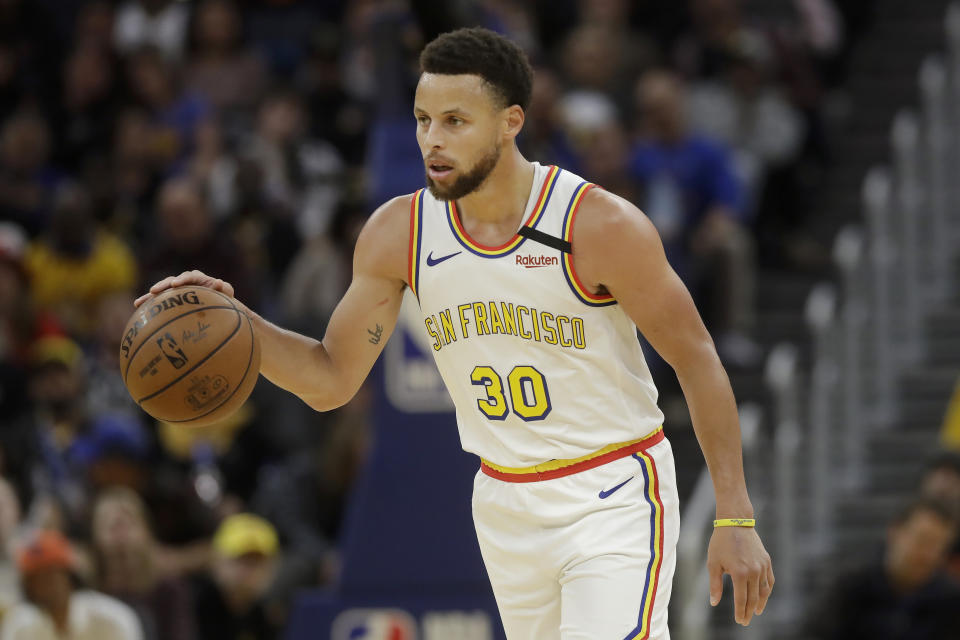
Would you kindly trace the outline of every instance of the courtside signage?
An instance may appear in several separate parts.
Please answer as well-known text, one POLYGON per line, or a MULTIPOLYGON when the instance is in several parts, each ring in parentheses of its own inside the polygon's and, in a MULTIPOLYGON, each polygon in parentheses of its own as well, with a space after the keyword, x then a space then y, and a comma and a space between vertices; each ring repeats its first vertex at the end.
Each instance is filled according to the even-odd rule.
POLYGON ((332 627, 331 640, 452 640, 493 640, 491 617, 485 612, 480 610, 468 611, 428 611, 423 614, 419 634, 416 620, 406 611, 394 608, 384 609, 348 609, 335 618, 332 627))

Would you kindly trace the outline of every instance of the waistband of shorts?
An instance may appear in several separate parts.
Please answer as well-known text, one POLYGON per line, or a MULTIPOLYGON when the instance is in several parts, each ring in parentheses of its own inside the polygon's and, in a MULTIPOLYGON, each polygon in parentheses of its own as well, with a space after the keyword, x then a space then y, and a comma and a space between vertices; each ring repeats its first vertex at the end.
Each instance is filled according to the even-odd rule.
POLYGON ((563 477, 594 468, 615 460, 637 453, 655 445, 664 440, 663 426, 659 426, 655 431, 640 439, 613 444, 579 458, 551 460, 534 466, 516 468, 499 466, 481 458, 481 471, 488 476, 505 482, 522 483, 542 481, 563 477))

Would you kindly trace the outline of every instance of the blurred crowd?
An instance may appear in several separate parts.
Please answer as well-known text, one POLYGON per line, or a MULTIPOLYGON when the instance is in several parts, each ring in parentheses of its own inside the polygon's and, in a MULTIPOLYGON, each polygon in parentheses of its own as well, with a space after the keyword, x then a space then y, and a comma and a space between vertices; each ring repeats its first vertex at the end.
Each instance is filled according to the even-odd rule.
POLYGON ((367 391, 339 411, 320 415, 263 382, 239 413, 209 428, 187 430, 154 421, 140 411, 124 389, 118 366, 118 342, 136 296, 165 275, 196 268, 233 283, 238 298, 273 321, 318 338, 350 278, 353 242, 368 213, 386 198, 422 187, 423 173, 411 112, 419 49, 437 34, 459 26, 483 25, 509 35, 527 50, 536 71, 534 97, 519 144, 529 159, 561 165, 633 201, 652 216, 672 262, 693 291, 728 366, 753 366, 761 356, 751 337, 757 268, 801 268, 815 258, 801 231, 819 180, 830 165, 829 128, 832 101, 843 91, 848 53, 870 19, 872 0, 469 0, 437 3, 420 0, 0 0, 0 608, 3 638, 127 638, 276 638, 296 589, 336 580, 337 540, 345 497, 369 445, 367 391))
POLYGON ((890 519, 884 545, 865 562, 858 557, 852 567, 850 559, 838 559, 838 565, 845 567, 836 579, 819 593, 809 614, 803 638, 811 640, 841 640, 849 638, 944 640, 956 637, 960 624, 960 481, 960 451, 945 451, 928 463, 910 502, 890 519))

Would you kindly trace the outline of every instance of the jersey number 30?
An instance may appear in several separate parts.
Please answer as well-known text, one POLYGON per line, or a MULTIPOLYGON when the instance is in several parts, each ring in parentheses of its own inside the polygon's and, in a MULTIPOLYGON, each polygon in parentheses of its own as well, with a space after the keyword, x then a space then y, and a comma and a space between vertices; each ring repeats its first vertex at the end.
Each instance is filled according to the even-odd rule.
POLYGON ((537 369, 528 365, 518 365, 513 368, 507 377, 507 387, 510 398, 509 404, 504 392, 504 385, 501 376, 489 366, 476 366, 471 373, 471 384, 485 387, 486 397, 476 401, 481 413, 492 420, 505 420, 512 406, 512 412, 525 421, 534 421, 543 420, 552 409, 546 379, 537 369))

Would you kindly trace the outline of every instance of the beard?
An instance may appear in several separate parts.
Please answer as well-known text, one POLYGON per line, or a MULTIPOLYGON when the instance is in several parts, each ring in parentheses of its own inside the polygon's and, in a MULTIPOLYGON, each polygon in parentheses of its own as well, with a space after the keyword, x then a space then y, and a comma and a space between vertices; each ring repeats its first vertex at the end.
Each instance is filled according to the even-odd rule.
POLYGON ((441 186, 426 174, 426 183, 432 195, 439 200, 448 201, 462 198, 478 189, 483 183, 495 167, 501 155, 501 145, 497 144, 493 149, 482 157, 470 170, 456 178, 448 187, 441 186))

